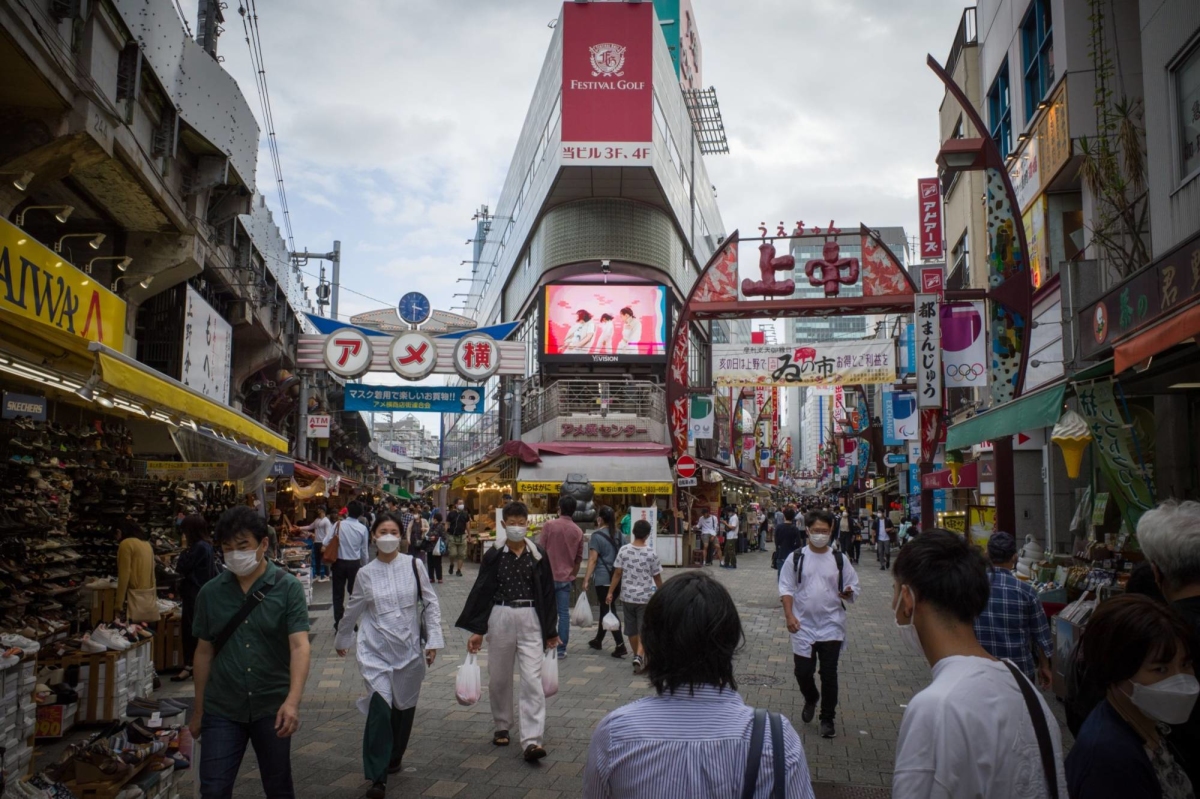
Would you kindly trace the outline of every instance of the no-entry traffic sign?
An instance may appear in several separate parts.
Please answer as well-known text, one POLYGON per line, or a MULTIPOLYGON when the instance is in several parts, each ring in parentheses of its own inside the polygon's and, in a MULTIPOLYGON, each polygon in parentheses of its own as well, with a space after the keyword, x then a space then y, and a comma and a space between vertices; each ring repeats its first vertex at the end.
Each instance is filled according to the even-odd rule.
POLYGON ((676 471, 679 477, 684 478, 689 478, 694 476, 698 467, 697 462, 691 456, 683 455, 677 460, 676 467, 676 471))

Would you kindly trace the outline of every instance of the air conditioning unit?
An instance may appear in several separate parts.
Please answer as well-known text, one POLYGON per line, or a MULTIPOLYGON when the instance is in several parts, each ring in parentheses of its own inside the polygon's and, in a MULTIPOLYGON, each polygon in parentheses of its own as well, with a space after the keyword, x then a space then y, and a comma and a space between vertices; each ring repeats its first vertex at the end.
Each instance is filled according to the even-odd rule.
POLYGON ((255 311, 253 305, 245 300, 233 303, 230 307, 229 316, 230 323, 235 327, 253 324, 255 320, 255 311))

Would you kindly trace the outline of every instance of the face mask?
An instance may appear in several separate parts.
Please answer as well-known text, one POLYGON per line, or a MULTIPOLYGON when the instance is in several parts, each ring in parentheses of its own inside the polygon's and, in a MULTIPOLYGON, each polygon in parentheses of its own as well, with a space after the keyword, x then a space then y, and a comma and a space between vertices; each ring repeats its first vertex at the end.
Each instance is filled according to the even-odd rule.
POLYGON ((376 538, 376 546, 379 552, 385 554, 389 554, 394 552, 398 549, 400 542, 399 536, 390 534, 385 534, 376 538))
MULTIPOLYGON (((908 625, 904 625, 897 621, 895 623, 901 640, 909 650, 918 655, 924 656, 924 652, 920 642, 919 635, 915 623, 915 603, 912 617, 908 625)), ((906 586, 901 588, 901 596, 898 596, 897 601, 893 608, 894 615, 898 610, 903 591, 906 586)))
POLYGON ((255 571, 259 564, 258 549, 253 550, 237 550, 224 552, 224 558, 226 567, 237 576, 246 576, 255 571))
POLYGON ((464 509, 465 506, 461 504, 457 504, 459 505, 456 505, 456 509, 460 511, 464 509))
POLYGON ((526 526, 507 525, 505 528, 506 535, 508 540, 514 542, 522 540, 525 538, 528 527, 526 526))
POLYGON ((1200 683, 1194 675, 1179 674, 1151 685, 1132 683, 1132 694, 1127 694, 1132 702, 1146 715, 1153 720, 1172 725, 1178 725, 1187 722, 1200 694, 1200 683))
POLYGON ((826 534, 811 534, 809 538, 810 545, 818 549, 825 548, 830 543, 830 535, 826 534))

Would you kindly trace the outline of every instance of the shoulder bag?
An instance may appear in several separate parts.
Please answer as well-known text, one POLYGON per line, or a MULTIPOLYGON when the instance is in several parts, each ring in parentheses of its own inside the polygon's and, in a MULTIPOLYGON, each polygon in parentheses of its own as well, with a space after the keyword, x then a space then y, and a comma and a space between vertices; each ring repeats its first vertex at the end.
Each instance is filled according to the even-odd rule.
POLYGON ((1018 683, 1034 728, 1039 750, 1044 774, 1050 799, 1059 799, 1055 759, 1051 737, 1044 711, 1030 682, 1013 664, 1006 660, 1002 660, 1018 683))
POLYGON ((772 799, 786 799, 786 771, 782 717, 778 714, 770 714, 764 709, 755 709, 749 751, 745 767, 744 777, 741 795, 742 799, 753 799, 757 785, 767 720, 770 719, 773 761, 773 772, 772 799))
POLYGON ((423 599, 422 586, 417 565, 417 559, 412 556, 411 561, 414 580, 416 585, 416 595, 418 611, 419 627, 419 637, 422 653, 423 655, 428 638, 426 625, 424 617, 425 608, 425 604, 423 599))
POLYGON ((322 559, 325 564, 332 564, 338 560, 338 556, 341 520, 334 527, 333 534, 328 544, 325 545, 322 554, 322 559))
POLYGON ((214 653, 213 658, 216 658, 240 625, 244 623, 250 615, 262 602, 270 591, 279 583, 279 578, 273 583, 268 584, 247 596, 238 610, 212 642, 214 653))

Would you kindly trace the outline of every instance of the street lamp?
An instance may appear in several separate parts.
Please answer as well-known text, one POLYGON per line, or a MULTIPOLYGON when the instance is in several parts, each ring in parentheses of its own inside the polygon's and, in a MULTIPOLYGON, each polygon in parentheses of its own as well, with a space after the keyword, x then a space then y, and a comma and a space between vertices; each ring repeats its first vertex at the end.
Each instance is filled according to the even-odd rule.
MULTIPOLYGON (((137 276, 121 275, 112 282, 110 290, 116 293, 118 289, 120 281, 124 280, 128 281, 133 280, 137 280, 137 276)), ((145 275, 138 281, 138 285, 143 289, 147 289, 154 279, 154 275, 145 275)))
POLYGON ((29 211, 36 210, 56 210, 55 219, 61 223, 66 223, 68 219, 75 209, 69 205, 35 205, 24 208, 16 217, 16 225, 23 228, 25 221, 25 216, 29 211))
POLYGON ((91 274, 93 266, 97 261, 118 261, 115 265, 120 272, 125 272, 132 262, 132 258, 128 256, 104 256, 91 259, 88 263, 85 270, 89 274, 91 274))
POLYGON ((76 237, 85 238, 89 238, 88 245, 92 250, 98 250, 107 236, 103 233, 73 233, 62 236, 56 244, 54 248, 56 252, 61 253, 63 243, 66 239, 76 237))

